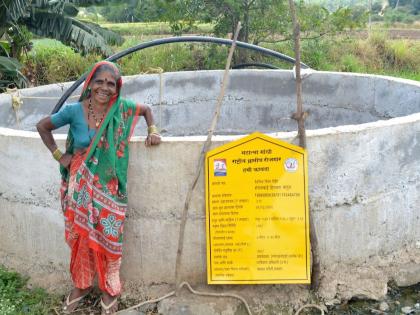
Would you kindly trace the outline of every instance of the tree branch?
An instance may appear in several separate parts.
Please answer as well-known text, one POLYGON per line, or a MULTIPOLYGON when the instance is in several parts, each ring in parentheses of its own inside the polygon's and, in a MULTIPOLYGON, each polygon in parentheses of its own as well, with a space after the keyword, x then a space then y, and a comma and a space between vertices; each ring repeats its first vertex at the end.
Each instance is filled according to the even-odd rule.
POLYGON ((203 146, 199 159, 194 179, 187 193, 181 220, 176 260, 175 273, 175 280, 176 286, 175 291, 177 295, 181 287, 181 273, 180 273, 185 231, 186 221, 190 202, 192 198, 192 194, 200 176, 203 166, 205 158, 205 155, 209 149, 211 144, 211 140, 219 118, 221 106, 223 101, 226 86, 227 86, 229 78, 229 71, 232 58, 236 46, 236 42, 241 28, 241 24, 239 21, 237 26, 227 59, 223 78, 220 92, 216 103, 216 107, 206 141, 203 146))
MULTIPOLYGON (((306 148, 306 138, 304 122, 305 120, 306 114, 303 110, 302 99, 302 82, 300 70, 301 70, 300 61, 300 26, 297 17, 293 0, 289 0, 289 5, 294 29, 293 31, 295 46, 294 44, 295 54, 296 87, 297 103, 297 112, 292 117, 297 120, 298 124, 299 145, 304 148, 306 148)), ((311 285, 314 290, 318 289, 319 285, 320 265, 318 253, 318 242, 315 225, 313 221, 313 216, 310 214, 310 234, 312 257, 312 274, 311 285)))

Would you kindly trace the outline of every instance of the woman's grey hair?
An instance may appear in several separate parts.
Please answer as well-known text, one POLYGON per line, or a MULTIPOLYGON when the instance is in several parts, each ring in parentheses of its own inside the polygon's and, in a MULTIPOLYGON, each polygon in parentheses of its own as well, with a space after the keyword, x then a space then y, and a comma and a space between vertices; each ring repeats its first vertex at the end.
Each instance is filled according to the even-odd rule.
POLYGON ((104 72, 108 72, 112 74, 112 75, 116 82, 117 81, 121 78, 121 76, 120 72, 117 67, 110 64, 108 64, 104 63, 106 64, 101 64, 96 70, 92 77, 92 81, 93 80, 100 74, 104 72))

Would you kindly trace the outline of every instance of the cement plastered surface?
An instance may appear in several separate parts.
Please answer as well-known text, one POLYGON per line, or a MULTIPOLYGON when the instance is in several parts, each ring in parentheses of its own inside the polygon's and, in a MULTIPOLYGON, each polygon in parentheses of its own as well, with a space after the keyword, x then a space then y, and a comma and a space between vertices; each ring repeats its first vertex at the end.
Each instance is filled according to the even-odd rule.
MULTIPOLYGON (((386 103, 380 110, 388 116, 407 114, 406 116, 354 125, 338 126, 307 131, 307 146, 309 157, 309 186, 310 208, 318 238, 321 264, 321 282, 320 295, 326 299, 337 297, 347 299, 356 296, 379 298, 385 294, 387 281, 398 277, 399 271, 409 266, 420 264, 420 249, 414 245, 420 241, 420 160, 420 139, 419 88, 411 80, 406 88, 404 80, 396 80, 393 84, 406 90, 407 100, 397 91, 391 92, 391 102, 399 98, 400 111, 386 103)), ((156 294, 173 285, 180 218, 186 193, 192 179, 205 136, 179 137, 164 137, 160 147, 145 148, 142 136, 134 137, 130 148, 129 183, 129 208, 126 221, 122 276, 128 290, 145 290, 156 294)), ((69 253, 64 241, 63 222, 59 204, 59 179, 58 167, 35 132, 0 128, 0 216, 0 262, 32 275, 38 284, 49 286, 53 283, 57 289, 64 288, 69 253)), ((202 176, 194 193, 187 221, 182 271, 183 279, 199 286, 206 286, 206 270, 204 180, 202 176)), ((299 286, 223 286, 230 290, 235 290, 250 298, 256 307, 263 301, 302 300, 308 297, 308 290, 299 286)), ((358 107, 350 106, 352 111, 360 113, 365 111, 369 121, 373 112, 379 112, 378 101, 382 92, 371 93, 371 82, 382 78, 361 76, 362 82, 352 83, 352 88, 372 96, 355 96, 356 100, 339 100, 334 96, 328 101, 326 94, 317 102, 342 108, 353 102, 366 102, 358 107)), ((168 73, 165 84, 181 89, 186 98, 190 97, 192 74, 186 73, 180 82, 170 83, 168 73)), ((239 86, 228 94, 234 98, 251 98, 251 93, 242 87, 239 73, 233 73, 232 83, 239 86)), ((333 74, 322 83, 328 93, 334 93, 334 77, 344 80, 357 80, 341 75, 333 74)), ((297 143, 296 132, 278 132, 270 131, 270 135, 293 143, 297 143)), ((240 136, 215 136, 212 146, 217 147, 240 136)), ((203 73, 202 87, 211 79, 212 89, 216 89, 219 80, 210 78, 212 73, 203 73)), ((267 102, 271 99, 265 89, 276 87, 274 85, 258 87, 267 102)), ((196 88, 194 92, 198 98, 212 98, 210 90, 202 94, 196 88)), ((159 81, 156 75, 148 78, 151 88, 159 81)), ((56 135, 59 145, 63 148, 65 135, 56 135)), ((184 115, 193 115, 194 121, 199 115, 189 108, 184 115)), ((373 85, 388 87, 389 78, 373 85)), ((174 104, 180 104, 181 95, 174 95, 174 104)), ((233 121, 236 104, 232 104, 231 112, 233 121)), ((291 83, 283 82, 285 89, 291 88, 291 83)), ((290 102, 294 96, 289 92, 290 102)), ((338 94, 345 93, 345 87, 338 94)))

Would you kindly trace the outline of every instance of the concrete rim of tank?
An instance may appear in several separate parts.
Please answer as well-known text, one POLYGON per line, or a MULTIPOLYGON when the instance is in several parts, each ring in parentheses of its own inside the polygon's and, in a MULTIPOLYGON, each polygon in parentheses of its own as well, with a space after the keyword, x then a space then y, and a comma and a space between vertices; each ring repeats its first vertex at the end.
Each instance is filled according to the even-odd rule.
MULTIPOLYGON (((413 122, 420 119, 420 82, 411 80, 380 75, 352 73, 316 71, 312 74, 327 76, 339 76, 344 78, 348 77, 366 79, 371 78, 385 83, 389 82, 401 84, 409 88, 413 88, 414 92, 415 111, 407 115, 403 115, 386 119, 380 119, 375 121, 360 123, 350 123, 331 127, 311 128, 307 125, 307 137, 338 133, 355 132, 380 127, 413 122), (418 106, 419 110, 416 111, 418 106)), ((204 141, 206 137, 206 133, 201 133, 198 135, 190 135, 180 136, 163 134, 165 142, 184 141, 204 141)), ((0 126, 0 134, 9 136, 38 137, 36 132, 0 126)), ((244 73, 255 74, 260 74, 276 72, 282 72, 292 76, 292 70, 272 70, 249 69, 245 70, 231 70, 231 76, 240 76, 244 73)), ((165 72, 164 75, 170 77, 187 75, 189 76, 193 73, 205 74, 210 73, 221 74, 223 70, 208 70, 204 71, 193 71, 165 72)), ((297 131, 267 131, 256 129, 254 131, 259 131, 274 137, 283 138, 293 138, 297 136, 297 131)), ((249 133, 250 132, 240 132, 232 135, 222 133, 219 135, 213 135, 213 141, 229 141, 237 139, 249 133)), ((61 91, 65 91, 64 85, 73 83, 70 82, 66 83, 60 83, 20 90, 27 93, 24 94, 29 94, 40 89, 49 89, 53 87, 61 87, 61 91)), ((140 77, 154 77, 159 78, 159 74, 143 74, 139 75, 124 76, 123 81, 125 83, 140 77)), ((65 139, 65 133, 58 133, 54 136, 58 139, 65 139)), ((132 141, 141 141, 142 136, 133 136, 132 141)), ((305 90, 303 94, 304 110, 308 108, 305 102, 305 90)), ((293 121, 295 128, 297 130, 297 124, 293 121)), ((226 92, 229 94, 229 87, 226 92)), ((0 96, 0 106, 2 104, 0 96)), ((305 84, 307 79, 302 82, 305 84)), ((213 106, 215 102, 209 105, 213 106)), ((9 103, 11 105, 11 97, 9 103)))

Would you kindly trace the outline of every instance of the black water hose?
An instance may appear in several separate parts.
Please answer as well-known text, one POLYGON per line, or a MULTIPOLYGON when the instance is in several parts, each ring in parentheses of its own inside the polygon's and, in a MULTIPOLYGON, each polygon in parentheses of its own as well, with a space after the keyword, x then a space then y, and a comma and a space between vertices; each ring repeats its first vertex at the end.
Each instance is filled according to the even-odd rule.
MULTIPOLYGON (((177 37, 173 37, 153 40, 148 42, 142 43, 122 51, 111 56, 104 60, 113 62, 125 56, 143 49, 164 44, 184 42, 198 42, 213 43, 231 46, 233 41, 232 40, 212 37, 198 36, 181 36, 177 37)), ((294 64, 296 59, 272 50, 248 43, 237 41, 236 44, 239 47, 252 50, 257 51, 265 55, 271 56, 294 64)), ((64 93, 55 106, 52 112, 52 114, 56 113, 61 107, 67 99, 85 79, 88 73, 85 73, 64 93)), ((301 63, 301 68, 309 68, 305 63, 301 63)))
POLYGON ((250 67, 266 68, 269 69, 281 69, 278 67, 270 64, 262 63, 241 63, 243 64, 239 64, 232 67, 232 69, 242 69, 250 67))

